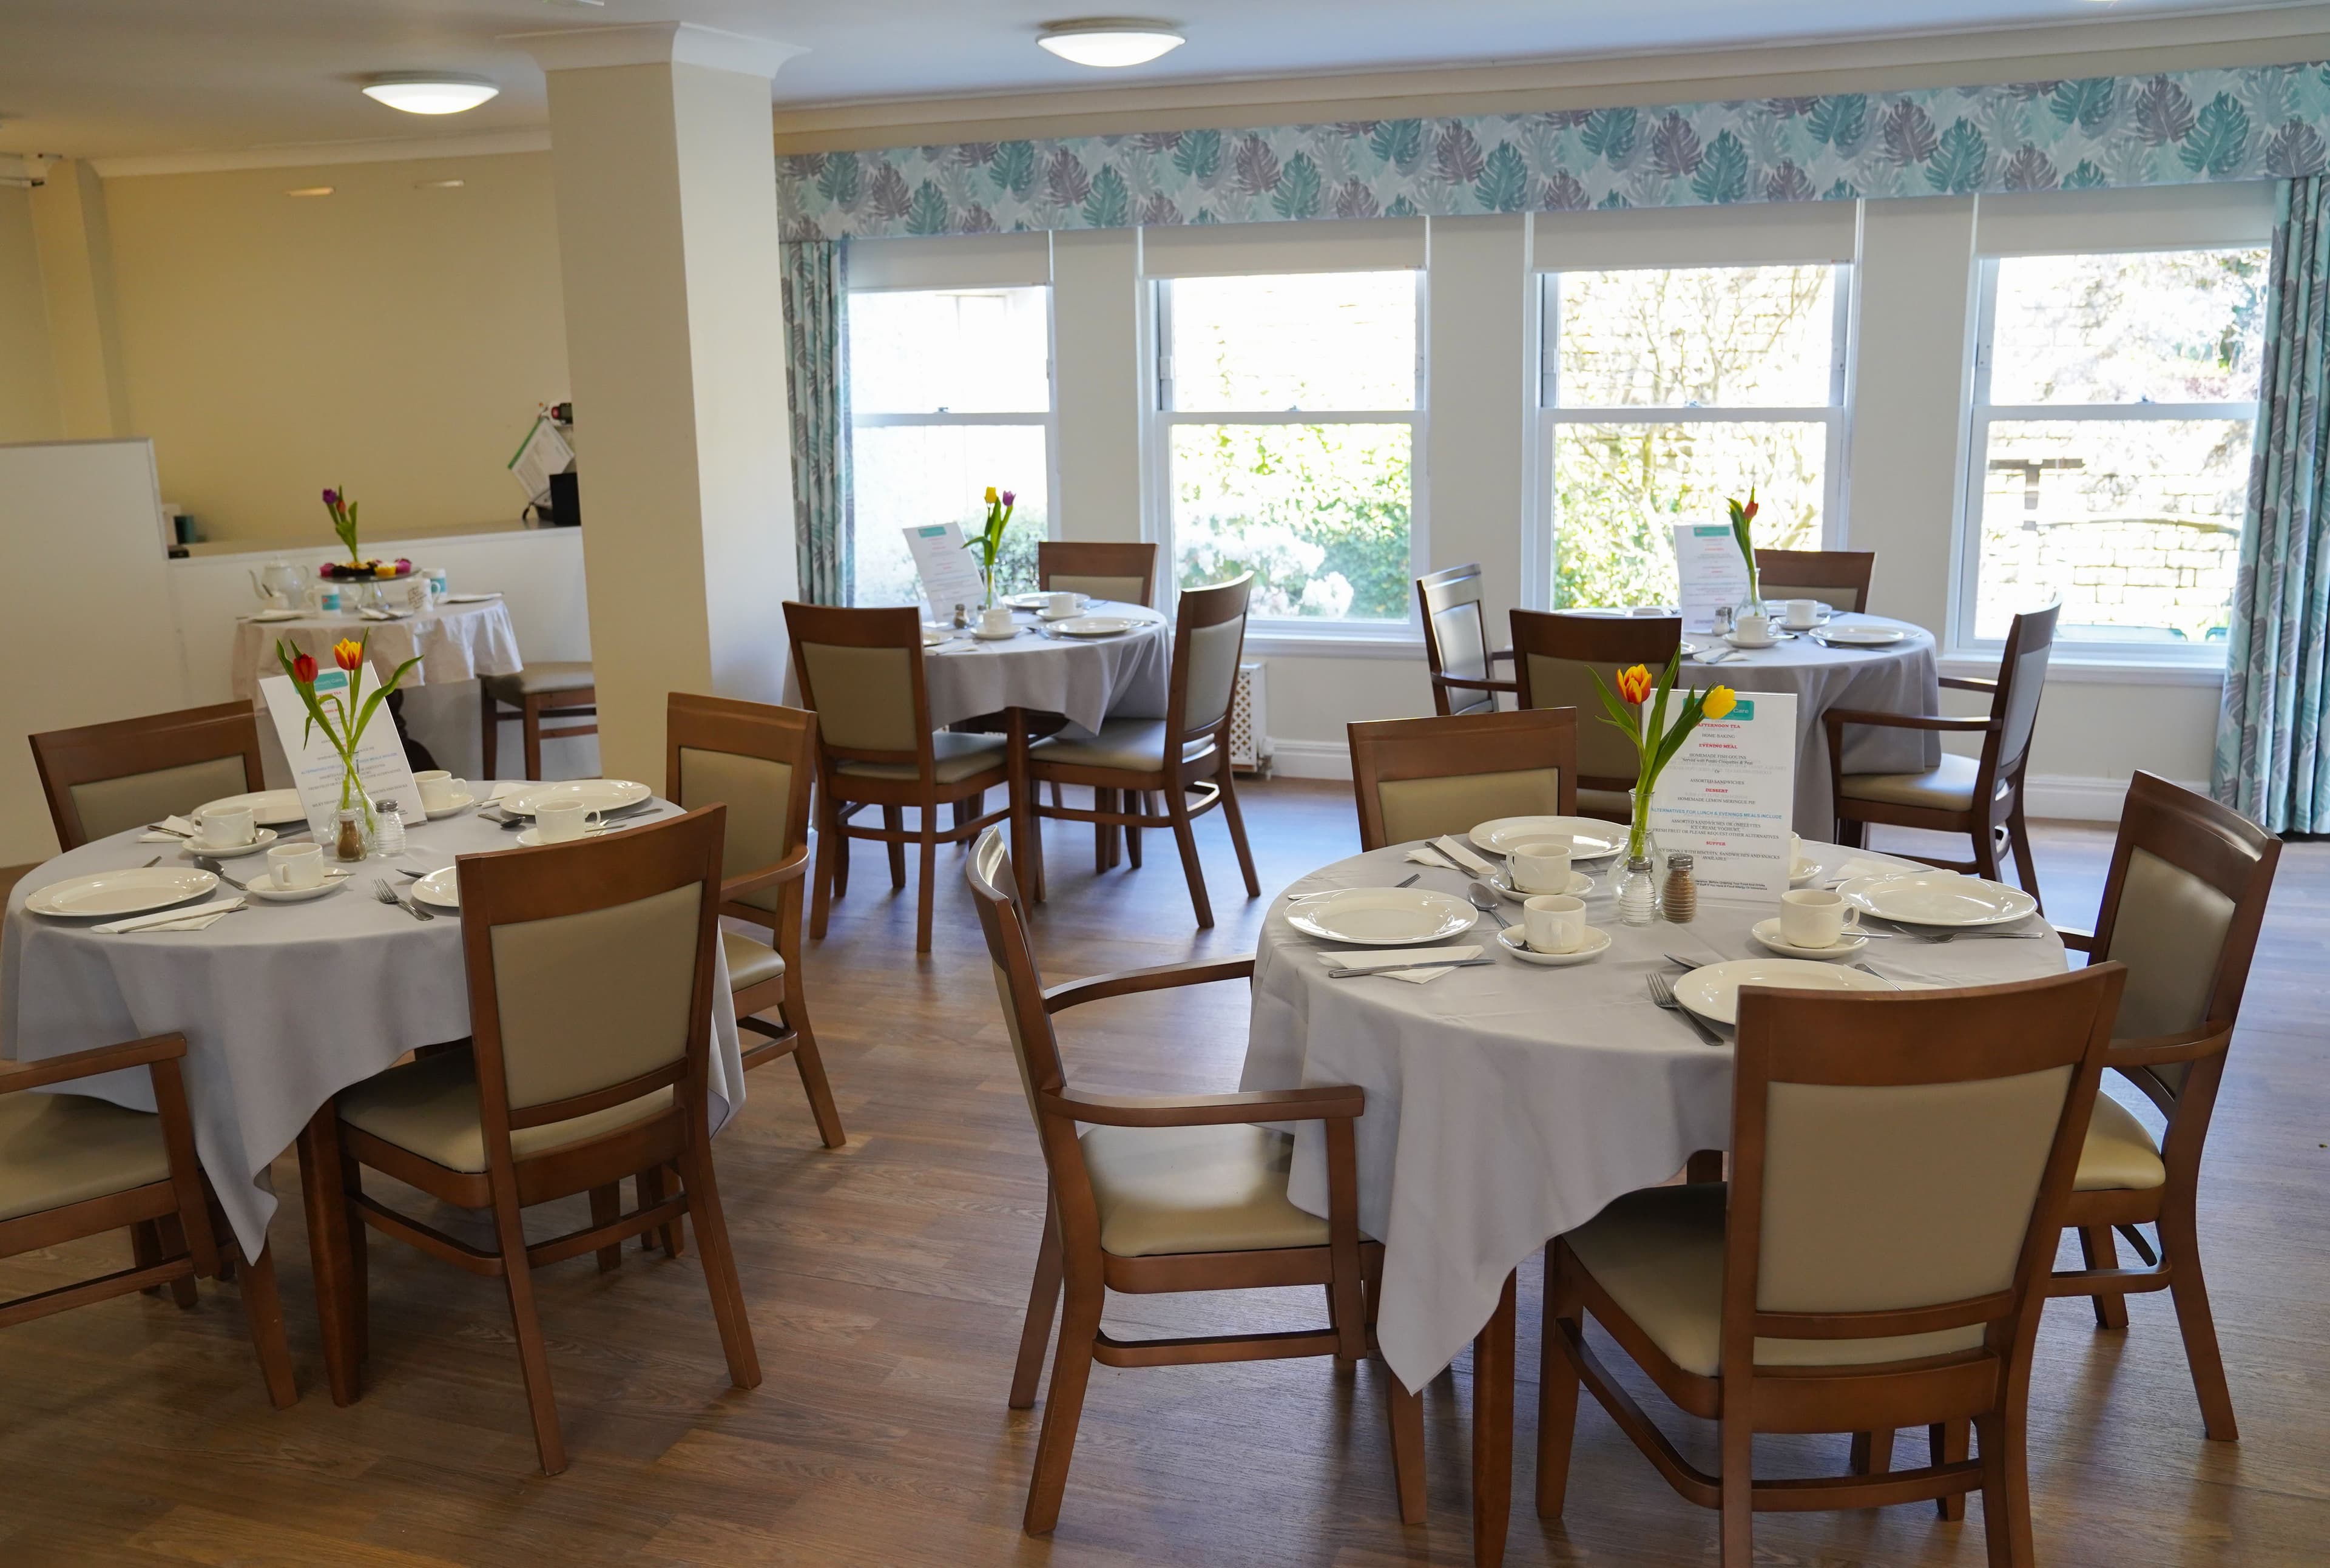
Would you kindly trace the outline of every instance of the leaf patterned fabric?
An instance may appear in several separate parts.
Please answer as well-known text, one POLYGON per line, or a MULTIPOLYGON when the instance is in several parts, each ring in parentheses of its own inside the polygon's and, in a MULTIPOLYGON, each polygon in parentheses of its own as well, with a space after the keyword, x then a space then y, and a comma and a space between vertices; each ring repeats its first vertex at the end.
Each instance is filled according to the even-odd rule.
POLYGON ((2325 473, 2325 362, 2330 352, 2330 225, 2324 177, 2311 175, 2286 182, 2278 197, 2261 378, 2259 415, 2229 636, 2227 678, 2212 766, 2214 797, 2275 832, 2330 831, 2330 762, 2320 750, 2325 641, 2330 641, 2330 473, 2325 473))
MULTIPOLYGON (((781 309, 786 334, 791 457, 800 593, 810 603, 849 603, 853 584, 851 450, 846 344, 847 241, 791 241, 781 244, 781 309)), ((861 173, 853 161, 835 183, 857 189, 861 173)))
POLYGON ((2330 66, 2317 63, 1666 106, 1132 134, 790 155, 779 159, 780 214, 791 240, 1766 203, 2114 187, 2312 176, 2330 167, 2330 66))

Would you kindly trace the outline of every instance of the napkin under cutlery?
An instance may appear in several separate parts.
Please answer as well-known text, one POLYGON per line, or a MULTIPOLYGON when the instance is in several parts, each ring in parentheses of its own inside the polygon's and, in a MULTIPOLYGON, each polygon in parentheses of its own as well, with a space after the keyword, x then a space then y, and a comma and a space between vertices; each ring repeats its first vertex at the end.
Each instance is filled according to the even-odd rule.
POLYGON ((1454 861, 1458 866, 1476 876, 1492 877, 1496 869, 1493 864, 1452 836, 1444 835, 1433 841, 1433 847, 1454 861))
POLYGON ((1427 845, 1410 850, 1406 856, 1407 860, 1435 869, 1453 870, 1462 870, 1456 864, 1427 845))
POLYGON ((1427 984, 1447 972, 1446 967, 1410 967, 1420 964, 1445 965, 1463 963, 1480 957, 1483 949, 1476 944, 1446 946, 1318 954, 1321 963, 1331 969, 1359 969, 1418 984, 1427 984))
POLYGON ((194 838, 198 831, 196 825, 191 821, 177 814, 166 817, 152 830, 142 835, 137 841, 150 843, 182 843, 194 838))
POLYGON ((163 930, 200 931, 222 917, 243 908, 244 900, 239 897, 204 905, 194 909, 175 909, 96 925, 91 929, 102 934, 120 934, 163 930))
POLYGON ((413 613, 410 610, 367 609, 359 611, 360 618, 374 622, 394 621, 410 618, 413 613))

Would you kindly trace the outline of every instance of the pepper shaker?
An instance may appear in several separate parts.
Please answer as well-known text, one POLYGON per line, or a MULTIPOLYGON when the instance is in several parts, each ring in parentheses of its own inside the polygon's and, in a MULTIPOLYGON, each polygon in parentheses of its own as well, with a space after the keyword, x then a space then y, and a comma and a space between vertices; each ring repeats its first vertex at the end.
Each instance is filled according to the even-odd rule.
POLYGON ((1693 876, 1694 856, 1690 852, 1673 851, 1666 857, 1666 873, 1662 899, 1662 912, 1664 919, 1676 924, 1688 924, 1695 917, 1697 891, 1693 876))

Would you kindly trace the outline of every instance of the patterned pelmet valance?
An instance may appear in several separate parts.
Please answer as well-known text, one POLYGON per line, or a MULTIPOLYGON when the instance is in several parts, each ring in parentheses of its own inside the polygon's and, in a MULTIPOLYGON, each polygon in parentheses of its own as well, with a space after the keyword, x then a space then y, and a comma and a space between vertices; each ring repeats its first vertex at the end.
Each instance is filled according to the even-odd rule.
POLYGON ((788 239, 826 239, 1422 215, 1439 216, 2143 186, 2312 175, 2330 164, 2330 65, 2308 64, 1681 105, 1147 133, 790 155, 779 158, 779 207, 788 239))

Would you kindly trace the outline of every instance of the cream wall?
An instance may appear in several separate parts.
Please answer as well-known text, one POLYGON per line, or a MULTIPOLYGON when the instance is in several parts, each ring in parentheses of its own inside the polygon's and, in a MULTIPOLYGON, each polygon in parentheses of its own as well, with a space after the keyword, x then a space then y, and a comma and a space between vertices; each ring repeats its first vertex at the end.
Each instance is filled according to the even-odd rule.
POLYGON ((62 435, 54 365, 28 189, 0 186, 0 443, 52 440, 62 435))
POLYGON ((196 515, 208 537, 259 542, 328 539, 317 492, 343 484, 362 500, 365 522, 379 534, 509 519, 525 501, 504 468, 540 404, 570 394, 549 156, 535 154, 118 177, 103 182, 128 416, 133 432, 154 438, 166 498, 196 515), (287 189, 331 185, 330 197, 289 198, 287 189), (457 178, 460 188, 418 188, 426 181, 457 178))

